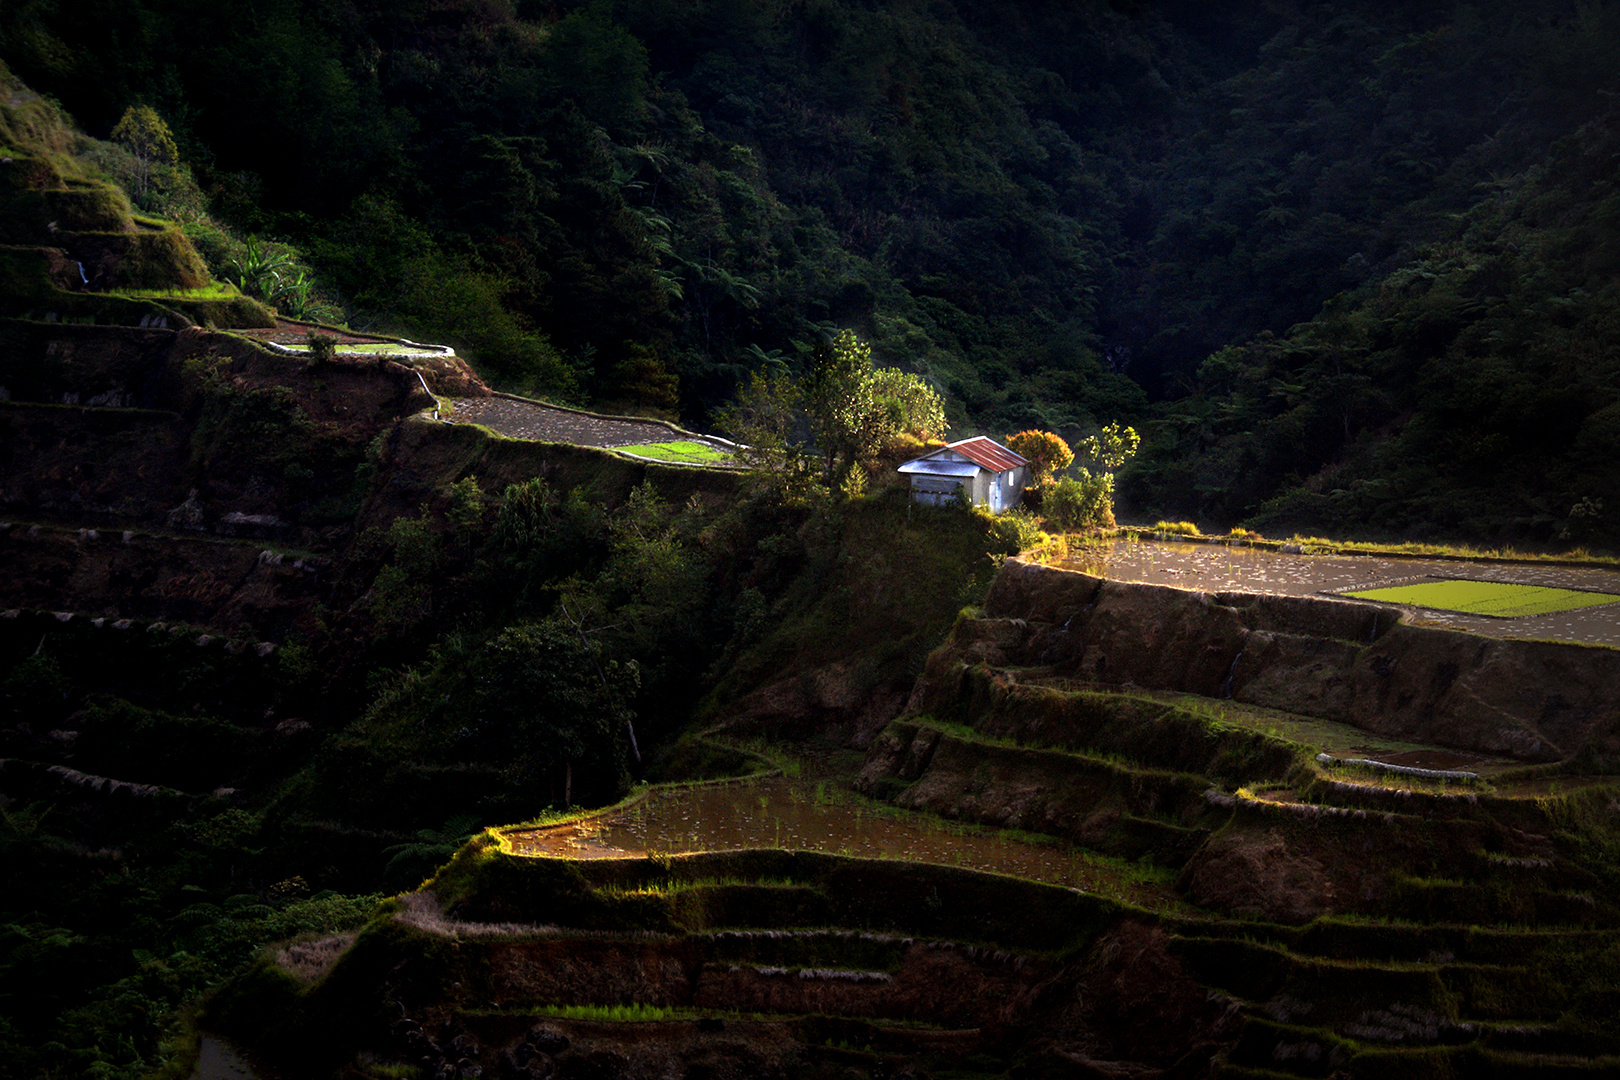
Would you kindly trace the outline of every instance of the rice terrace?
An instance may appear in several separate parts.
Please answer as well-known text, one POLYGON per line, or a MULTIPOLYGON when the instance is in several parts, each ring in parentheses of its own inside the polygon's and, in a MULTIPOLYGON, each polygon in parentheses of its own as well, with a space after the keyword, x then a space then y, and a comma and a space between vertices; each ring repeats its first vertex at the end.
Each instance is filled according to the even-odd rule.
POLYGON ((49 1080, 1590 1080, 1620 1077, 1620 0, 1524 0, 1520 4, 707 2, 30 0, 0 4, 0 955, 0 1077, 49 1080))

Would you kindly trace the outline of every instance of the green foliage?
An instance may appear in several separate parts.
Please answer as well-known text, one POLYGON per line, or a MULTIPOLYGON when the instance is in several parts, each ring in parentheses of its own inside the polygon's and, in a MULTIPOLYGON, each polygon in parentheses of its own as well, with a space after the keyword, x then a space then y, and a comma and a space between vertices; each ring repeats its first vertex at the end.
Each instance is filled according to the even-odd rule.
POLYGON ((985 515, 988 519, 990 538, 989 552, 993 554, 1014 555, 1037 546, 1044 538, 1037 521, 1029 512, 1020 507, 1006 513, 997 515, 985 515))
POLYGON ((870 381, 876 407, 883 415, 888 429, 884 436, 885 444, 905 440, 908 445, 936 440, 943 436, 947 427, 943 402, 936 390, 921 377, 898 369, 880 367, 872 371, 870 381))
POLYGON ((945 428, 943 405, 937 394, 920 377, 899 371, 873 368, 871 347, 847 328, 813 347, 808 372, 797 381, 780 372, 755 371, 734 404, 721 413, 721 424, 745 447, 740 456, 770 473, 781 489, 797 496, 830 492, 849 500, 864 492, 863 467, 873 465, 884 450, 901 441, 936 438, 945 428))
POLYGON ((383 854, 390 857, 383 872, 406 887, 421 880, 444 863, 469 840, 482 831, 482 823, 476 815, 458 815, 437 829, 425 828, 417 831, 414 840, 384 848, 383 854))
POLYGON ((311 329, 306 336, 306 345, 308 350, 311 366, 318 366, 331 363, 336 358, 336 344, 337 340, 333 335, 320 333, 311 329))
POLYGON ((151 106, 136 105, 130 107, 112 130, 110 139, 126 148, 139 163, 136 198, 144 198, 150 174, 154 167, 172 166, 178 162, 179 151, 169 127, 151 106))
POLYGON ((1132 427, 1122 427, 1115 422, 1104 426, 1100 432, 1082 439, 1077 445, 1081 458, 1091 462, 1101 471, 1114 472, 1136 453, 1140 445, 1140 437, 1132 427))
MULTIPOLYGON (((454 651, 441 653, 437 661, 444 666, 419 676, 453 690, 448 699, 429 705, 437 737, 459 754, 516 764, 521 774, 540 777, 550 784, 559 805, 572 804, 576 762, 582 766, 581 785, 594 798, 620 787, 628 724, 635 718, 631 706, 639 685, 638 665, 613 659, 593 636, 562 617, 516 624, 493 636, 468 663, 454 651)), ((377 717, 405 721, 423 704, 411 696, 379 702, 377 717)))
POLYGON ((465 539, 469 539, 482 523, 486 511, 484 494, 476 476, 469 475, 451 485, 449 492, 450 503, 447 513, 447 519, 452 529, 465 539))
POLYGON ((1047 520, 1064 530, 1113 528, 1116 524, 1114 514, 1115 473, 1137 450, 1141 440, 1134 429, 1110 422, 1098 433, 1081 440, 1077 445, 1080 457, 1096 470, 1086 466, 1077 467, 1075 475, 1061 479, 1043 494, 1042 509, 1047 520))
POLYGON ((1038 484, 1050 483, 1054 475, 1067 468, 1074 461, 1074 453, 1067 443, 1055 433, 1030 429, 1008 436, 1006 446, 1030 462, 1032 481, 1038 484))
POLYGON ((291 251, 262 244, 257 237, 248 237, 241 255, 231 260, 231 280, 245 294, 256 297, 273 305, 281 291, 280 276, 294 265, 291 251))
POLYGON ((395 518, 388 530, 388 541, 394 551, 391 563, 380 569, 373 583, 370 607, 379 628, 394 634, 404 633, 419 625, 431 614, 434 579, 439 557, 438 536, 430 519, 425 516, 395 518))
POLYGON ((753 373, 738 391, 735 400, 718 415, 721 427, 740 444, 738 455, 741 460, 756 467, 774 487, 793 498, 802 498, 811 493, 816 479, 812 471, 813 463, 801 436, 801 405, 803 393, 798 381, 779 371, 763 369, 753 373))
POLYGON ((1112 528, 1115 524, 1113 512, 1114 477, 1108 473, 1093 475, 1083 469, 1079 477, 1065 477, 1057 481, 1043 496, 1042 513, 1056 527, 1065 531, 1087 529, 1112 528))

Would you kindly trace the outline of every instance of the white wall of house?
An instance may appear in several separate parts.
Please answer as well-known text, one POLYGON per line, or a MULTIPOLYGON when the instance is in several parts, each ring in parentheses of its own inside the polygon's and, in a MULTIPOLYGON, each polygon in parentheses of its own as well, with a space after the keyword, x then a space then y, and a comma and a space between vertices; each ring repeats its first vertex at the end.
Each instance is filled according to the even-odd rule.
POLYGON ((974 505, 987 507, 997 514, 1013 508, 1021 496, 1025 483, 1027 470, 1024 466, 1001 473, 994 473, 982 469, 970 477, 942 476, 923 474, 910 474, 911 500, 924 505, 943 506, 954 504, 957 488, 962 488, 974 505))
POLYGON ((995 466, 1008 459, 1023 460, 989 439, 975 438, 963 442, 975 446, 975 458, 950 447, 900 465, 900 472, 909 478, 912 500, 927 505, 948 505, 955 501, 959 490, 975 505, 988 508, 994 513, 1004 512, 1017 504, 1028 478, 1028 466, 1023 464, 998 472, 995 466), (996 448, 992 453, 977 445, 988 442, 996 448))

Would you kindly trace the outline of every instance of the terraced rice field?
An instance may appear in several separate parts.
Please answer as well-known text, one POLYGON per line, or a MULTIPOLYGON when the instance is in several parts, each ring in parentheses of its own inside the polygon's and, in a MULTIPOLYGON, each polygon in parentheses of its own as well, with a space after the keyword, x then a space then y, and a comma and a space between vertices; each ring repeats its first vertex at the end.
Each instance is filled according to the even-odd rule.
POLYGON ((634 804, 598 817, 535 830, 511 830, 508 835, 517 853, 589 859, 642 858, 652 854, 764 848, 805 851, 936 864, 1011 875, 1076 888, 1161 911, 1178 906, 1169 875, 1052 841, 1048 843, 1002 831, 973 827, 870 802, 830 782, 816 783, 770 778, 753 782, 658 789, 634 804))
POLYGON ((676 432, 666 423, 632 418, 602 416, 509 397, 492 397, 481 399, 454 399, 451 420, 456 423, 476 423, 507 437, 620 450, 662 460, 701 465, 723 464, 730 459, 731 446, 699 439, 670 439, 676 432))
MULTIPOLYGON (((1360 595, 1376 590, 1433 583, 1465 576, 1477 584, 1499 583, 1609 597, 1595 604, 1553 608, 1510 617, 1424 605, 1410 617, 1413 622, 1505 638, 1556 640, 1620 647, 1620 572, 1610 569, 1527 562, 1458 561, 1438 558, 1359 555, 1299 555, 1246 546, 1122 540, 1066 559, 1061 566, 1123 581, 1136 581, 1210 592, 1230 591, 1277 595, 1324 595, 1374 599, 1360 595)), ((1410 600, 1378 598, 1384 602, 1415 604, 1410 600)))

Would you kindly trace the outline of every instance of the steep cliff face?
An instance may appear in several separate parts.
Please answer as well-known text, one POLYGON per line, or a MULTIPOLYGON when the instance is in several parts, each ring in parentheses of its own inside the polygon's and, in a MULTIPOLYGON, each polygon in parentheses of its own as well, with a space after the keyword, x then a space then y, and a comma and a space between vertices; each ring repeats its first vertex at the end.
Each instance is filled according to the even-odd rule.
MULTIPOLYGON (((1395 609, 1323 598, 1212 594, 1113 581, 1011 560, 996 579, 985 605, 985 617, 1005 623, 963 632, 977 639, 960 643, 960 660, 1034 669, 1103 685, 1179 691, 1346 723, 1382 735, 1531 761, 1557 761, 1590 749, 1611 755, 1620 725, 1620 651, 1566 644, 1499 640, 1405 624, 1395 609)), ((914 706, 928 712, 950 688, 948 670, 936 663, 917 691, 914 706)))

